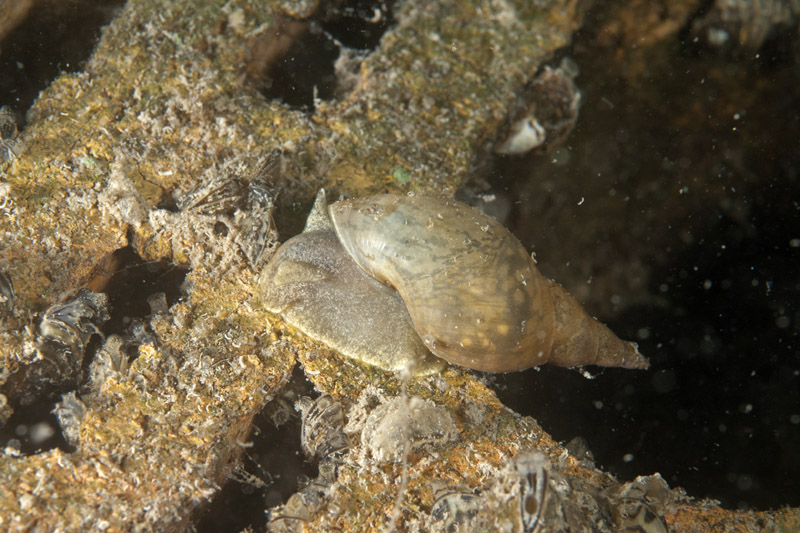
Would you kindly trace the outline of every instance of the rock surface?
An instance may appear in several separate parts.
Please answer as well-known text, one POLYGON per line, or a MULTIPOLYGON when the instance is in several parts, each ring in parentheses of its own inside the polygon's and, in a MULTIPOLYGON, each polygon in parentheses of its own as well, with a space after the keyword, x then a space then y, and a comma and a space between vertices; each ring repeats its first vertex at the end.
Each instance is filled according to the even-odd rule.
POLYGON ((60 398, 57 412, 72 451, 54 449, 25 456, 9 445, 0 456, 0 528, 14 530, 182 530, 190 527, 235 471, 250 446, 252 418, 278 400, 298 360, 315 388, 343 404, 349 449, 327 452, 320 462, 320 490, 298 494, 294 507, 313 511, 300 519, 282 520, 279 508, 272 514, 272 528, 365 531, 388 527, 413 530, 459 523, 519 530, 570 523, 602 530, 645 525, 656 531, 797 529, 800 516, 796 508, 764 513, 735 513, 672 490, 656 475, 623 484, 552 440, 535 421, 506 409, 477 374, 451 367, 440 375, 409 382, 345 360, 295 334, 261 310, 255 292, 258 269, 277 244, 276 218, 284 233, 301 225, 314 194, 321 186, 354 196, 388 190, 456 190, 496 138, 523 87, 546 58, 569 42, 587 6, 573 1, 397 3, 391 24, 373 52, 343 51, 335 66, 340 90, 334 99, 315 102, 313 109, 296 109, 261 94, 280 50, 315 33, 333 14, 312 13, 316 3, 231 1, 226 3, 130 0, 105 31, 84 71, 59 76, 30 109, 15 157, 0 163, 0 270, 13 284, 13 301, 0 309, 0 417, 35 401, 60 398), (122 250, 132 250, 150 266, 162 262, 188 271, 177 298, 148 293, 149 310, 124 320, 111 302, 110 317, 123 325, 107 330, 103 313, 61 313, 59 324, 73 342, 44 338, 40 323, 52 306, 74 306, 82 290, 139 296, 137 287, 119 288, 122 250), (448 421, 446 435, 392 451, 393 463, 374 456, 375 444, 361 442, 365 424, 387 405, 428 405, 448 421), (541 510, 537 515, 515 498, 531 498, 541 510), (72 362, 70 380, 61 379, 65 362, 72 362), (288 45, 275 44, 276 35, 290 36, 288 45))

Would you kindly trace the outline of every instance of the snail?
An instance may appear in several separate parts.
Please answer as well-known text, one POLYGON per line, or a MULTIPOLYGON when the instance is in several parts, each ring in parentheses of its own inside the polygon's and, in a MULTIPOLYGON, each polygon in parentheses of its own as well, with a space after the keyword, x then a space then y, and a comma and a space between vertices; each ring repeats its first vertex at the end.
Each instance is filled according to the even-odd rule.
POLYGON ((276 252, 264 270, 260 284, 265 306, 311 337, 330 346, 345 355, 390 371, 410 367, 415 375, 434 373, 444 366, 441 360, 481 371, 494 372, 517 371, 547 363, 566 367, 592 365, 644 369, 650 364, 638 351, 635 343, 623 341, 585 311, 565 289, 542 275, 520 241, 494 219, 456 200, 424 195, 380 195, 328 204, 324 191, 320 191, 303 233, 287 241, 276 252))

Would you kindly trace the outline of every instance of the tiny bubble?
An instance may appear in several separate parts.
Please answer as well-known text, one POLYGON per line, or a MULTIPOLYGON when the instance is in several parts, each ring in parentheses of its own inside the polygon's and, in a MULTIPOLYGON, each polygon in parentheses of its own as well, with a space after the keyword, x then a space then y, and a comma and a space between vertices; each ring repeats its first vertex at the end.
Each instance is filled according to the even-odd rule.
POLYGON ((56 431, 53 426, 46 422, 41 422, 33 425, 30 429, 30 438, 33 445, 39 445, 54 435, 56 431))
POLYGON ((623 462, 629 463, 633 461, 634 459, 634 455, 631 453, 626 453, 622 458, 623 462))
POLYGON ((743 491, 747 491, 751 489, 753 485, 753 481, 750 475, 742 475, 737 478, 736 484, 738 489, 743 491))

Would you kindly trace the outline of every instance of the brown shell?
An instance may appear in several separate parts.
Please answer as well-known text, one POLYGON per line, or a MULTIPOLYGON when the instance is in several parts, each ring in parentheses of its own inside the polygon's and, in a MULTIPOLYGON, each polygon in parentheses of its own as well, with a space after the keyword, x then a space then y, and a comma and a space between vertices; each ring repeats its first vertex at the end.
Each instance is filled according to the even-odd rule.
POLYGON ((327 203, 323 189, 319 195, 314 208, 308 218, 305 231, 284 243, 272 257, 261 275, 260 289, 265 307, 272 312, 281 314, 288 322, 309 336, 335 349, 347 357, 390 371, 411 369, 414 375, 425 375, 440 371, 444 366, 443 361, 431 355, 416 333, 403 303, 396 292, 371 278, 355 264, 339 243, 327 213, 327 203))
POLYGON ((431 352, 447 361, 481 371, 508 372, 548 363, 564 366, 596 365, 646 369, 649 365, 633 343, 620 340, 605 326, 594 319, 559 285, 541 275, 522 244, 494 219, 457 201, 430 196, 382 195, 334 203, 328 208, 339 241, 352 258, 369 276, 396 289, 405 303, 415 329, 431 352))

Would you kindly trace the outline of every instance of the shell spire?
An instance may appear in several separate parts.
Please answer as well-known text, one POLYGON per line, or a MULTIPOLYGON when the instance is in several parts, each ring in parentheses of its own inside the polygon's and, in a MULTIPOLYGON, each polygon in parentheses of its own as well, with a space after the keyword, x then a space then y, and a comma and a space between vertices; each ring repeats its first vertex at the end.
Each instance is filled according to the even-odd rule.
POLYGON ((549 363, 560 366, 570 367, 590 364, 609 367, 620 367, 630 369, 648 369, 650 364, 647 358, 640 354, 636 343, 622 340, 603 324, 589 315, 576 299, 557 283, 551 281, 555 325, 553 345, 549 363))
POLYGON ((395 289, 405 303, 415 329, 430 351, 449 362, 487 372, 509 372, 549 363, 564 366, 598 365, 645 369, 650 365, 633 343, 622 341, 605 326, 591 317, 561 286, 542 276, 520 241, 494 219, 459 202, 431 196, 408 196, 382 195, 334 203, 329 208, 330 217, 340 242, 352 259, 371 277, 395 289))

